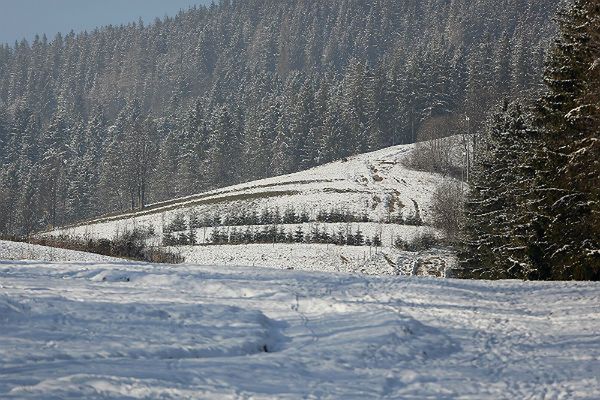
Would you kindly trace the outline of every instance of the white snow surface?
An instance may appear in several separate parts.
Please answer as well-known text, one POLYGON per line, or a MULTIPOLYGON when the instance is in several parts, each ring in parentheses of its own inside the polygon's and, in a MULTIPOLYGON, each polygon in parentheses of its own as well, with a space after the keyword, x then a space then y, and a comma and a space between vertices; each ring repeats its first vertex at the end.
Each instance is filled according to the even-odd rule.
POLYGON ((43 246, 26 243, 7 241, 0 240, 0 260, 27 260, 77 262, 85 261, 94 262, 109 262, 120 261, 119 259, 90 253, 43 246))
POLYGON ((206 265, 218 265, 237 266, 241 265, 265 267, 280 269, 293 269, 309 271, 355 273, 359 273, 371 275, 415 275, 444 277, 450 275, 456 263, 456 256, 450 251, 437 250, 418 252, 408 252, 389 247, 378 248, 363 246, 342 246, 322 244, 251 244, 245 245, 197 246, 180 246, 167 249, 183 256, 187 263, 206 265))
POLYGON ((47 263, 28 261, 1 261, 0 266, 0 398, 9 399, 407 399, 600 399, 600 285, 596 283, 537 283, 464 281, 409 277, 382 277, 235 267, 177 266, 124 263, 47 263))

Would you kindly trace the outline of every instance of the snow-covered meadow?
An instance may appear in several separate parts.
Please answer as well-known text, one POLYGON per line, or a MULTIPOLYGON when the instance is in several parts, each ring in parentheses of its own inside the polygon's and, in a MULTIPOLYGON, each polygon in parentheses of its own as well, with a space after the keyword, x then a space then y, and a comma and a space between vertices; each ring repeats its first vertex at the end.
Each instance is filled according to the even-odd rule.
POLYGON ((538 283, 463 281, 408 277, 377 277, 241 267, 175 266, 126 263, 46 263, 31 261, 1 261, 0 266, 0 399, 92 399, 97 398, 160 399, 320 399, 600 399, 600 286, 596 283, 538 283))
POLYGON ((280 269, 290 269, 309 271, 355 273, 374 275, 401 275, 444 276, 451 275, 456 263, 456 257, 452 251, 434 250, 420 253, 402 251, 389 247, 341 246, 321 244, 252 244, 246 245, 198 246, 181 246, 168 248, 169 251, 180 255, 184 258, 186 263, 205 265, 217 265, 236 266, 241 265, 266 267, 280 269))

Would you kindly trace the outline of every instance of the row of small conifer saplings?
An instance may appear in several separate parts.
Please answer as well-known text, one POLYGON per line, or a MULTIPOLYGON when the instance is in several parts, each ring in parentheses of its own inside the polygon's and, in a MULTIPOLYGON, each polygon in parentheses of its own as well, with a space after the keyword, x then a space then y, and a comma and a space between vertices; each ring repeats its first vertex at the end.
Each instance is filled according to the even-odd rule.
POLYGON ((325 223, 365 223, 369 222, 417 226, 422 226, 423 222, 419 214, 404 216, 400 213, 396 214, 391 214, 380 220, 373 220, 365 213, 356 213, 342 209, 320 210, 312 216, 304 210, 297 212, 292 208, 287 208, 283 214, 277 208, 273 210, 265 207, 259 215, 255 210, 249 213, 243 212, 231 215, 207 214, 202 217, 196 214, 192 214, 187 217, 182 213, 176 215, 174 219, 163 228, 163 233, 174 233, 188 230, 208 227, 237 226, 247 226, 301 224, 314 222, 325 223))

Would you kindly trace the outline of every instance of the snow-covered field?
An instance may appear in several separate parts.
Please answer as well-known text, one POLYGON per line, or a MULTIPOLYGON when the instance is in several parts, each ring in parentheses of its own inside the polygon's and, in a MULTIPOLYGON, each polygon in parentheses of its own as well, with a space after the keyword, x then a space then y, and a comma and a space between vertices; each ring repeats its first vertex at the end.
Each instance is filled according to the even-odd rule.
POLYGON ((600 286, 596 283, 542 283, 462 281, 403 277, 376 277, 252 268, 151 265, 128 263, 53 263, 0 261, 0 399, 91 399, 98 398, 157 399, 381 399, 600 399, 600 286))
POLYGON ((84 252, 75 251, 31 244, 0 240, 0 260, 32 260, 66 262, 74 261, 77 262, 85 261, 94 262, 112 262, 121 260, 111 257, 84 252))
POLYGON ((294 269, 308 271, 357 273, 372 275, 416 275, 437 276, 441 277, 451 273, 456 261, 453 253, 439 250, 418 253, 406 252, 388 247, 379 248, 360 246, 343 246, 319 244, 252 244, 248 245, 198 246, 180 246, 167 249, 184 257, 187 263, 206 265, 249 266, 256 266, 280 269, 294 269))

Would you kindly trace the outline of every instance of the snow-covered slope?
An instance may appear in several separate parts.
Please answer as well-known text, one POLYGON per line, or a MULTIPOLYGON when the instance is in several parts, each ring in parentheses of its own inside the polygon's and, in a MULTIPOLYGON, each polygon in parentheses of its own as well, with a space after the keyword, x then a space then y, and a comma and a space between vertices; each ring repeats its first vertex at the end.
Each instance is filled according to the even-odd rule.
POLYGON ((328 274, 251 268, 180 266, 157 266, 146 264, 52 264, 33 262, 0 262, 0 398, 5 399, 183 399, 548 399, 600 399, 600 332, 599 285, 595 283, 542 283, 466 281, 328 274))
MULTIPOLYGON (((398 237, 408 241, 427 234, 436 235, 435 231, 427 226, 432 193, 444 178, 437 174, 411 170, 404 165, 403 159, 411 154, 414 145, 401 145, 335 162, 298 173, 242 184, 150 206, 142 211, 107 217, 52 231, 46 234, 93 238, 111 238, 122 232, 138 228, 151 229, 154 235, 150 240, 152 245, 162 245, 164 229, 179 216, 189 223, 191 215, 200 220, 235 216, 242 212, 260 214, 266 209, 284 214, 286 210, 308 214, 313 222, 278 224, 276 229, 290 235, 300 229, 307 235, 316 229, 333 236, 340 231, 356 233, 359 229, 368 240, 378 236, 384 248, 379 251, 363 246, 359 248, 329 245, 314 252, 315 246, 310 244, 274 245, 183 247, 171 251, 181 251, 188 262, 205 264, 216 263, 222 265, 258 265, 311 270, 361 272, 375 274, 386 273, 391 274, 415 270, 414 265, 429 261, 431 257, 409 256, 393 248, 398 237), (326 212, 337 210, 363 218, 370 222, 332 223, 314 222, 319 212, 326 212), (426 225, 388 223, 402 219, 420 218, 426 225), (398 269, 394 264, 407 264, 398 269)), ((209 244, 214 227, 195 228, 195 235, 199 244, 209 244)), ((229 235, 249 228, 259 230, 265 226, 222 226, 217 229, 229 235)), ((451 255, 447 252, 444 269, 453 263, 451 255)))
POLYGON ((0 241, 0 260, 29 260, 52 261, 75 262, 87 261, 90 262, 110 262, 119 261, 119 259, 90 253, 62 249, 17 242, 5 241, 0 241))
POLYGON ((414 145, 401 145, 357 156, 293 174, 246 183, 149 206, 145 210, 97 219, 73 226, 54 230, 50 234, 61 234, 109 238, 120 232, 138 227, 152 227, 160 235, 165 224, 171 221, 179 214, 217 215, 221 216, 235 214, 242 210, 259 212, 266 208, 277 209, 282 213, 290 206, 297 212, 305 211, 314 216, 319 210, 328 211, 332 209, 346 210, 358 214, 366 213, 372 221, 382 221, 391 213, 413 216, 418 212, 424 221, 428 220, 431 196, 434 189, 443 179, 440 175, 408 169, 400 161, 410 153, 414 145))

